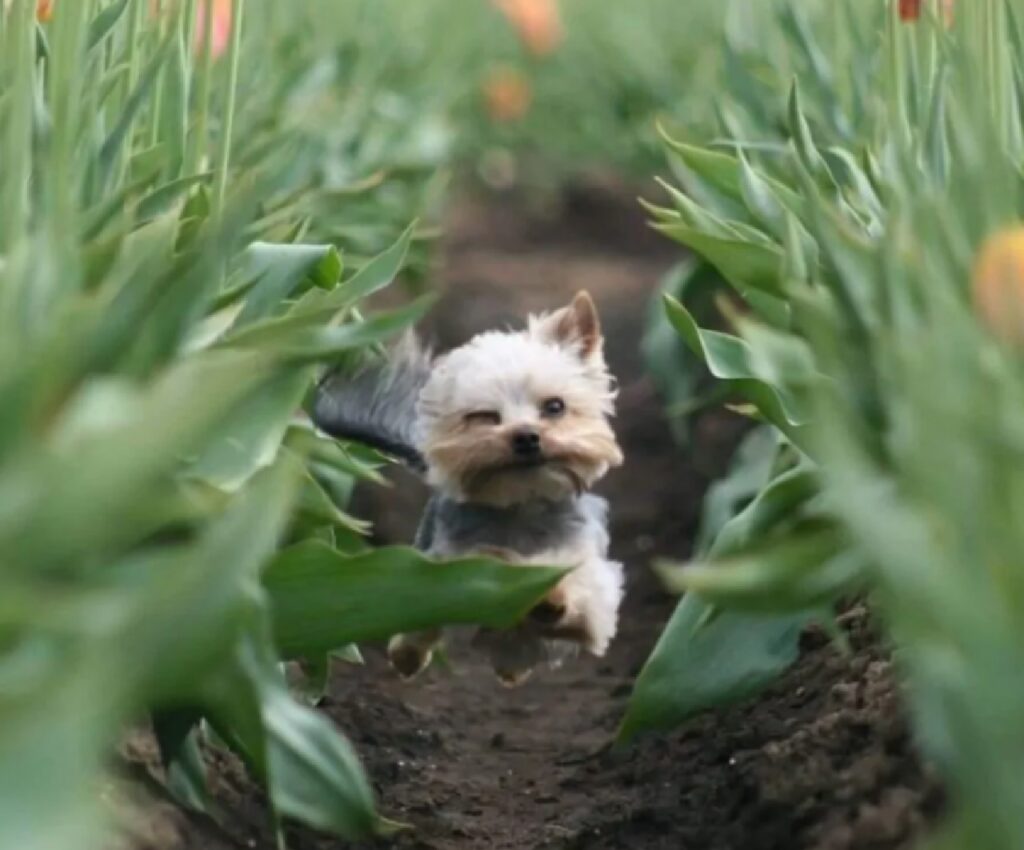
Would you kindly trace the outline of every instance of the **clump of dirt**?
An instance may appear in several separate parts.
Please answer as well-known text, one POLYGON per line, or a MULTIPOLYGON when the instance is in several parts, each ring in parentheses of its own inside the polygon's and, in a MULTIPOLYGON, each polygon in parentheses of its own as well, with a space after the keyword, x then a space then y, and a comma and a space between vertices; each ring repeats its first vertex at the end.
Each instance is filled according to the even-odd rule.
MULTIPOLYGON (((640 211, 624 192, 592 187, 570 193, 562 205, 547 211, 529 210, 512 197, 466 200, 453 210, 438 277, 446 286, 431 329, 441 345, 457 344, 480 329, 521 322, 526 312, 557 307, 579 289, 590 289, 603 315, 609 363, 621 382, 617 429, 628 460, 603 486, 613 506, 613 553, 628 566, 628 593, 619 636, 605 659, 581 658, 510 691, 497 683, 484 661, 456 638, 448 669, 434 668, 412 683, 401 682, 387 667, 380 647, 365 647, 366 667, 336 666, 324 709, 350 737, 367 765, 384 813, 415 828, 379 845, 410 850, 680 848, 711 850, 885 850, 909 847, 937 817, 943 803, 939 784, 915 752, 888 658, 861 608, 849 611, 844 622, 852 652, 842 655, 818 633, 808 632, 799 663, 763 696, 743 706, 703 715, 670 736, 647 739, 621 751, 608 749, 635 678, 675 602, 661 591, 647 567, 653 555, 686 556, 708 479, 720 473, 744 426, 721 412, 705 414, 694 428, 694 444, 685 454, 674 445, 637 350, 649 297, 677 251, 645 229, 640 211)), ((160 814, 171 823, 155 840, 136 840, 136 848, 274 847, 263 794, 231 760, 218 755, 211 771, 221 830, 177 812, 160 814)), ((396 488, 361 492, 359 510, 374 518, 380 539, 408 543, 424 495, 420 484, 398 473, 396 488)), ((287 833, 291 850, 324 850, 345 845, 298 828, 287 833)), ((154 755, 135 752, 134 763, 159 787, 154 755)))

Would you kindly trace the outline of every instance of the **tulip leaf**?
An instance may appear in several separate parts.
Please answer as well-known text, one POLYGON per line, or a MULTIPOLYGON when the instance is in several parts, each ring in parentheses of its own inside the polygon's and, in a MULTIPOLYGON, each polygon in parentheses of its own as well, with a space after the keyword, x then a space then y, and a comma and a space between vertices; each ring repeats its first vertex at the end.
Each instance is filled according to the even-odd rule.
POLYGON ((619 742, 628 742, 643 732, 666 731, 708 709, 733 703, 751 697, 773 681, 797 660, 799 634, 814 617, 805 612, 793 615, 756 616, 726 611, 711 617, 712 606, 691 593, 679 604, 639 676, 618 734, 619 742))
POLYGON ((716 235, 698 230, 685 224, 671 223, 654 225, 655 229, 691 248, 720 272, 725 279, 742 293, 749 288, 759 289, 771 294, 779 294, 782 290, 781 270, 784 253, 780 246, 767 242, 756 241, 736 235, 716 235))
POLYGON ((348 644, 385 639, 395 634, 451 624, 478 624, 499 628, 512 627, 564 574, 564 570, 540 567, 509 566, 489 559, 475 558, 439 563, 408 547, 388 547, 349 557, 315 540, 286 549, 275 558, 264 575, 264 584, 271 600, 275 638, 282 653, 287 657, 307 656, 335 650, 348 644))
POLYGON ((705 330, 698 327, 690 314, 682 304, 670 296, 664 296, 668 316, 674 327, 694 352, 705 361, 713 376, 727 383, 755 404, 766 419, 790 434, 806 421, 806 416, 797 400, 783 388, 772 386, 757 378, 751 364, 752 353, 744 340, 721 332, 705 330))

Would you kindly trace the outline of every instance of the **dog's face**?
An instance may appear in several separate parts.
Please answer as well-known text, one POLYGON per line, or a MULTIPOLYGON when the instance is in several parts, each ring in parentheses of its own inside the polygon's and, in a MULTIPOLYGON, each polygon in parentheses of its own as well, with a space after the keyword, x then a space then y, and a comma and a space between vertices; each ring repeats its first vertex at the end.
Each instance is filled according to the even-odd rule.
POLYGON ((418 443, 428 463, 430 484, 458 500, 505 506, 539 498, 556 499, 587 489, 610 468, 622 462, 622 454, 607 419, 613 412, 614 390, 603 356, 603 342, 596 310, 589 295, 580 292, 569 306, 548 315, 531 318, 525 332, 486 332, 439 359, 418 400, 418 443))

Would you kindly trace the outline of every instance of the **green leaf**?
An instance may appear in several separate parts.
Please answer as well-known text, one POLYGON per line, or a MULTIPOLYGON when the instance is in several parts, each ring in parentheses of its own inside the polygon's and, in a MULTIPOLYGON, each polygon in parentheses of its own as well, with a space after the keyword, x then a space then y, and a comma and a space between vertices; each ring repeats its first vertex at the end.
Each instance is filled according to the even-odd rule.
POLYGON ((81 646, 74 654, 59 652, 53 641, 36 638, 27 679, 14 675, 23 656, 33 648, 26 644, 20 650, 6 651, 0 678, 3 698, 0 702, 0 804, 3 828, 0 844, 7 850, 94 847, 105 847, 101 807, 96 804, 96 778, 101 771, 110 741, 118 733, 113 724, 125 692, 121 680, 109 671, 110 658, 97 657, 95 647, 81 646), (38 656, 49 659, 50 673, 46 672, 38 656), (60 806, 60 816, 55 818, 53 805, 60 806))
POLYGON ((788 106, 789 128, 795 149, 804 167, 814 176, 825 181, 831 186, 837 185, 834 177, 826 162, 816 146, 802 106, 799 87, 795 78, 790 91, 788 106))
POLYGON ((294 698, 306 705, 315 707, 321 703, 327 691, 330 672, 330 656, 325 654, 318 654, 310 658, 305 658, 300 661, 292 662, 290 667, 286 669, 289 691, 294 698))
POLYGON ((772 682, 797 659, 799 634, 813 618, 805 612, 783 616, 750 616, 723 611, 708 622, 712 610, 708 603, 693 595, 688 595, 678 606, 639 676, 618 734, 619 742, 627 742, 646 731, 666 731, 708 709, 734 703, 752 696, 772 682))
POLYGON ((294 502, 296 484, 294 469, 282 462, 260 473, 217 521, 213 522, 193 546, 179 550, 163 550, 159 556, 141 559, 131 577, 136 581, 146 580, 143 602, 132 609, 130 628, 125 633, 126 645, 131 647, 131 658, 146 666, 143 692, 157 705, 193 704, 202 696, 204 679, 217 673, 230 656, 245 619, 259 593, 259 574, 278 546, 294 502), (188 610, 188 629, 181 629, 182 610, 188 610))
POLYGON ((114 386, 98 384, 92 394, 82 393, 67 411, 58 436, 60 450, 42 457, 25 456, 19 470, 10 470, 0 486, 0 493, 19 493, 17 506, 8 513, 9 524, 1 532, 9 569, 23 563, 43 570, 45 565, 81 564, 81 553, 107 554, 154 531, 163 519, 152 500, 153 489, 167 486, 171 473, 179 468, 182 456, 195 452, 238 406, 260 388, 266 361, 253 355, 222 352, 214 356, 182 360, 141 395, 119 383, 114 386))
POLYGON ((948 88, 946 82, 948 69, 945 63, 940 63, 934 72, 932 82, 932 93, 929 106, 926 131, 921 138, 922 151, 926 158, 934 178, 943 179, 948 175, 949 150, 946 125, 947 118, 946 101, 948 88))
POLYGON ((207 442, 202 453, 183 472, 184 477, 202 481, 221 490, 233 492, 241 488, 258 470, 270 465, 274 462, 290 423, 299 409, 303 398, 314 377, 311 369, 300 369, 293 372, 283 372, 267 381, 261 392, 244 401, 207 442))
POLYGON ((378 469, 387 462, 384 458, 375 454, 371 449, 368 455, 364 446, 348 443, 320 435, 308 420, 290 423, 285 440, 287 445, 301 455, 309 457, 310 461, 329 466, 358 480, 383 485, 388 483, 378 469))
POLYGON ((416 225, 414 221, 392 246, 362 267, 354 276, 341 284, 341 290, 348 303, 355 303, 368 297, 390 284, 404 265, 416 225))
MULTIPOLYGON (((641 346, 647 368, 665 405, 674 414, 670 422, 675 438, 682 443, 687 440, 687 423, 679 411, 692 407, 702 378, 706 378, 706 367, 699 357, 692 352, 670 322, 661 298, 652 299, 648 307, 648 318, 641 346)), ((703 307, 710 312, 712 296, 724 286, 713 267, 690 256, 667 273, 660 285, 661 292, 680 300, 685 299, 696 311, 703 307)))
POLYGON ((87 50, 91 50, 103 40, 114 28, 128 6, 130 0, 116 0, 112 4, 102 9, 93 19, 89 25, 87 40, 87 50))
POLYGON ((778 475, 760 492, 748 506, 723 526, 709 551, 712 557, 721 557, 740 552, 757 540, 797 514, 798 509, 819 493, 818 472, 810 462, 805 462, 778 475))
POLYGON ((404 307, 360 321, 351 321, 339 327, 310 326, 311 321, 319 321, 316 316, 290 314, 283 318, 253 324, 225 338, 220 344, 226 347, 258 349, 294 363, 308 363, 329 360, 343 354, 384 340, 420 320, 435 300, 432 294, 421 298, 404 307))
POLYGON ((731 462, 729 472, 723 477, 710 485, 703 501, 701 511, 701 523, 694 548, 697 553, 706 553, 725 525, 738 514, 740 508, 744 507, 762 492, 771 479, 780 448, 780 442, 777 430, 770 426, 762 426, 752 430, 742 441, 731 462))
POLYGON ((832 603, 864 576, 864 557, 847 549, 844 537, 834 525, 817 522, 813 530, 799 527, 783 538, 762 543, 738 554, 682 566, 663 563, 659 566, 659 573, 668 588, 677 593, 692 591, 711 604, 731 610, 770 614, 800 611, 832 603))
POLYGON ((811 227, 822 254, 827 271, 822 275, 823 281, 843 302, 850 320, 855 324, 871 328, 879 326, 879 312, 878 277, 879 261, 877 240, 871 237, 864 226, 853 221, 822 195, 809 174, 798 166, 797 171, 807 199, 811 227))
POLYGON ((380 832, 382 825, 375 813, 373 795, 367 778, 351 745, 336 729, 328 717, 293 700, 284 687, 266 684, 262 688, 261 699, 262 717, 267 737, 267 763, 270 793, 276 810, 282 814, 297 819, 306 824, 351 839, 364 838, 380 832))
POLYGON ((247 279, 256 281, 248 290, 243 309, 233 324, 235 330, 280 310, 284 299, 290 296, 305 282, 322 289, 331 289, 336 286, 343 268, 340 253, 330 244, 316 245, 304 244, 296 245, 255 242, 246 249, 242 256, 243 272, 247 279))
MULTIPOLYGON (((731 200, 743 206, 747 206, 743 184, 742 165, 738 157, 708 148, 685 144, 665 137, 671 150, 677 154, 690 170, 731 200)), ((760 179, 764 186, 788 210, 797 216, 801 215, 804 204, 800 194, 779 181, 766 175, 760 175, 760 179)))
POLYGON ((178 709, 160 712, 153 717, 153 728, 167 776, 166 783, 169 790, 180 804, 198 811, 205 811, 209 795, 203 762, 198 740, 200 715, 194 711, 178 709))
POLYGON ((691 248, 720 272, 724 278, 742 293, 749 288, 759 289, 776 296, 782 292, 782 283, 780 271, 784 254, 781 247, 771 243, 757 242, 737 236, 716 236, 683 224, 655 224, 655 229, 691 248))
POLYGON ((264 574, 264 584, 271 600, 276 642, 284 656, 301 657, 334 650, 347 644, 384 639, 398 633, 452 624, 478 624, 502 629, 514 625, 564 574, 564 570, 539 567, 506 566, 490 559, 478 558, 438 563, 407 547, 390 547, 348 557, 319 542, 307 542, 282 551, 264 574))
MULTIPOLYGON (((206 697, 212 707, 214 725, 220 735, 244 756, 252 769, 265 781, 273 812, 354 841, 384 832, 385 824, 376 814, 371 786, 353 750, 328 717, 292 699, 263 629, 256 624, 237 647, 234 662, 207 686, 206 697)), ((263 617, 252 608, 249 615, 263 617)))
POLYGON ((807 422, 807 416, 796 399, 783 388, 776 388, 757 378, 751 366, 751 351, 743 340, 724 333, 700 329, 684 306, 670 296, 665 296, 664 300, 670 321, 692 350, 706 362, 713 376, 728 383, 757 406, 766 419, 779 427, 791 437, 797 428, 807 422))
POLYGON ((662 134, 671 150, 677 154, 686 166, 716 189, 734 201, 742 203, 742 192, 740 182, 738 163, 735 158, 725 153, 683 143, 662 134))
POLYGON ((168 57, 161 79, 161 90, 154 107, 159 106, 158 127, 160 140, 164 144, 168 162, 172 164, 173 172, 177 173, 185 159, 188 132, 190 67, 188 67, 189 55, 184 27, 180 25, 174 28, 173 49, 168 57))
POLYGON ((667 233, 671 232, 663 227, 682 226, 716 238, 728 240, 735 240, 743 238, 738 229, 738 222, 731 222, 718 217, 663 180, 658 179, 658 183, 669 195, 676 209, 677 216, 669 218, 663 216, 661 229, 667 233))
POLYGON ((131 93, 115 125, 99 149, 96 165, 99 170, 99 176, 102 184, 106 185, 119 153, 128 136, 137 115, 144 105, 159 77, 159 73, 164 64, 174 44, 176 33, 170 33, 164 40, 150 58, 142 72, 135 88, 131 93))
POLYGON ((748 353, 747 363, 753 376, 793 400, 801 410, 810 409, 812 392, 828 381, 818 368, 812 347, 804 338, 787 330, 779 330, 757 321, 741 317, 736 319, 736 326, 746 344, 748 353))
POLYGON ((306 473, 303 477, 303 481, 298 506, 298 513, 302 520, 314 526, 336 526, 358 535, 367 535, 370 530, 370 523, 354 518, 338 507, 337 502, 328 491, 312 474, 306 473))
POLYGON ((161 185, 147 194, 138 201, 136 215, 139 221, 146 221, 164 213, 189 190, 194 186, 207 182, 212 176, 212 171, 182 177, 161 185))

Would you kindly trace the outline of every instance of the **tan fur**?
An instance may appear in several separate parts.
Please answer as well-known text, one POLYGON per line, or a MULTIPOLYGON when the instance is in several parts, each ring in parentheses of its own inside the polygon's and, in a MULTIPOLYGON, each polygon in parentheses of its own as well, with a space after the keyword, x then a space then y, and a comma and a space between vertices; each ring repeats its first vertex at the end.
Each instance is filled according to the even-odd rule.
POLYGON ((545 315, 530 317, 526 331, 510 334, 484 333, 442 359, 420 397, 419 412, 424 423, 421 446, 430 470, 428 482, 455 498, 505 506, 535 497, 554 498, 589 488, 623 457, 607 419, 613 411, 614 388, 604 360, 603 345, 596 309, 588 293, 580 292, 569 306, 545 315), (511 434, 526 427, 539 432, 546 463, 542 468, 525 467, 512 453, 511 434), (551 396, 564 399, 567 409, 565 416, 549 421, 540 415, 540 405, 551 396), (497 425, 465 419, 478 411, 495 411, 502 419, 497 425))
MULTIPOLYGON (((624 458, 608 420, 614 411, 615 384, 606 367, 598 313, 590 296, 582 291, 564 309, 529 318, 526 331, 483 333, 438 360, 417 401, 418 447, 427 462, 429 484, 453 500, 506 507, 537 499, 556 500, 588 490, 610 469, 621 464, 624 458), (513 451, 513 435, 526 429, 540 436, 540 458, 527 463, 513 451), (553 398, 564 400, 565 414, 553 418, 542 413, 545 401, 553 398)), ((526 622, 510 632, 481 631, 477 643, 489 651, 496 671, 508 684, 522 681, 539 658, 545 657, 547 640, 570 641, 597 655, 603 654, 615 632, 623 581, 621 565, 607 559, 607 531, 597 522, 574 543, 525 559, 507 551, 500 554, 512 564, 564 565, 573 569, 546 599, 560 613, 554 623, 526 622)), ((405 675, 413 675, 427 665, 439 636, 430 634, 396 637, 388 648, 395 666, 405 675)))

